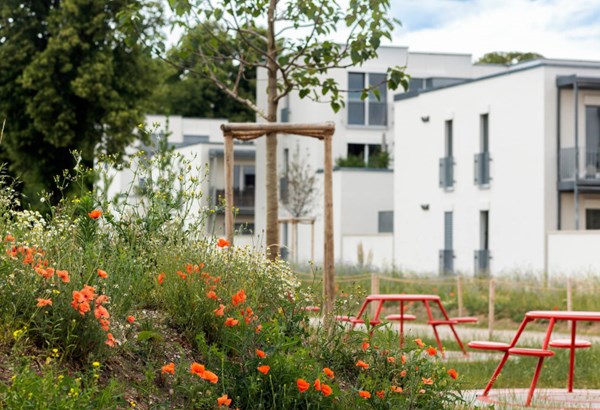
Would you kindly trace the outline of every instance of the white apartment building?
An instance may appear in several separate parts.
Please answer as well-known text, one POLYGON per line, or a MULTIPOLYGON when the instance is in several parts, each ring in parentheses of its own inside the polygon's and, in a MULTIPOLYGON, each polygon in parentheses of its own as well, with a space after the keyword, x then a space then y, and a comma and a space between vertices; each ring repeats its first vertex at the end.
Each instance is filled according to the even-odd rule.
POLYGON ((396 95, 394 103, 395 142, 394 151, 394 254, 399 268, 420 272, 458 272, 480 275, 519 271, 544 272, 551 274, 600 273, 600 134, 600 62, 540 59, 515 65, 507 71, 480 77, 458 84, 453 84, 396 95))
MULTIPOLYGON (((397 262, 394 250, 394 190, 392 167, 399 162, 394 153, 395 132, 402 124, 394 114, 393 93, 383 85, 379 89, 382 98, 378 101, 372 94, 367 100, 360 100, 360 92, 348 92, 345 107, 335 114, 326 102, 322 103, 300 98, 298 94, 291 94, 280 103, 279 122, 310 123, 333 121, 337 127, 333 138, 333 158, 360 157, 366 165, 385 150, 392 155, 388 168, 354 168, 336 167, 333 174, 334 224, 334 250, 336 262, 355 263, 362 261, 378 267, 390 267, 397 262)), ((470 54, 413 53, 406 47, 380 47, 379 58, 365 63, 361 66, 330 71, 326 76, 336 80, 342 90, 360 90, 385 79, 387 68, 394 65, 406 66, 406 72, 412 76, 411 88, 429 88, 452 84, 492 73, 505 71, 507 67, 496 65, 474 65, 470 54)), ((280 240, 283 248, 291 248, 291 244, 296 242, 290 235, 297 233, 297 254, 290 259, 298 261, 322 261, 323 237, 322 203, 318 202, 309 216, 315 218, 314 246, 311 246, 311 225, 299 225, 296 231, 281 223, 280 240)), ((323 142, 310 138, 280 135, 278 139, 278 157, 281 181, 285 183, 285 172, 296 149, 317 173, 323 166, 323 142)), ((256 208, 255 227, 259 237, 265 226, 265 142, 263 138, 256 140, 256 208)), ((259 69, 257 81, 257 105, 266 107, 266 71, 259 69)), ((280 219, 290 217, 280 204, 280 219)))
MULTIPOLYGON (((225 180, 224 175, 224 151, 223 136, 220 126, 229 120, 219 119, 186 118, 178 116, 146 115, 146 128, 152 131, 153 135, 168 135, 168 144, 176 153, 193 162, 192 170, 183 170, 189 177, 191 173, 200 181, 200 187, 203 194, 201 201, 193 204, 191 214, 197 214, 211 208, 217 210, 207 214, 206 221, 207 234, 217 236, 225 236, 223 206, 219 206, 224 199, 225 180)), ((254 244, 253 234, 254 230, 255 166, 255 147, 253 143, 244 143, 236 142, 234 148, 234 200, 237 210, 235 217, 236 245, 254 244)), ((114 172, 114 176, 109 192, 111 196, 128 190, 132 184, 142 187, 145 181, 135 176, 131 169, 114 172)), ((128 156, 142 149, 152 155, 153 148, 145 145, 138 141, 127 149, 128 156)))

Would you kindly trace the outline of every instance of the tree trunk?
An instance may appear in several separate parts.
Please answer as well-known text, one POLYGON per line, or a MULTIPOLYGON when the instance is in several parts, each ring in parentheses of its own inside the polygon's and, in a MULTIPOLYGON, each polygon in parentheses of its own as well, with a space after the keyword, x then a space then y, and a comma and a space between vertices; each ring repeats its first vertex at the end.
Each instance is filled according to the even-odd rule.
MULTIPOLYGON (((278 189, 277 166, 277 133, 270 133, 266 135, 266 247, 268 257, 272 260, 276 259, 279 254, 279 235, 278 212, 278 189)), ((267 112, 268 122, 276 122, 277 116, 278 101, 276 100, 277 94, 277 52, 275 38, 275 15, 277 0, 270 0, 268 12, 267 37, 267 50, 268 54, 267 63, 268 82, 267 87, 268 101, 267 112)))

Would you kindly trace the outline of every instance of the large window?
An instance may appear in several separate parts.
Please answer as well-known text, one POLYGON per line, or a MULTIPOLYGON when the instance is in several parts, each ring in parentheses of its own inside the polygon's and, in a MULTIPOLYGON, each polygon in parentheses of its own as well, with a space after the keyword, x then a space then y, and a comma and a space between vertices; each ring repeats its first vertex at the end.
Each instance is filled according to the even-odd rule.
POLYGON ((600 228, 600 209, 586 209, 586 230, 599 230, 600 228))
POLYGON ((386 74, 362 73, 354 73, 350 72, 348 79, 348 87, 349 91, 348 100, 348 125, 383 126, 387 126, 387 99, 386 74), (374 92, 370 92, 367 100, 361 100, 362 91, 373 86, 379 93, 379 100, 374 92))

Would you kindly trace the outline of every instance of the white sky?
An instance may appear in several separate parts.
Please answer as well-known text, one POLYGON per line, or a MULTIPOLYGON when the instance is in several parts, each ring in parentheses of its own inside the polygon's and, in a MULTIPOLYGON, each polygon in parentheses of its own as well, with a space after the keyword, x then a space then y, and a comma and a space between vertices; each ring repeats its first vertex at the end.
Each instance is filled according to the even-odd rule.
POLYGON ((471 53, 475 59, 490 51, 506 51, 537 52, 548 58, 561 58, 591 60, 600 60, 600 0, 391 0, 393 15, 402 22, 402 27, 396 30, 393 45, 408 46, 410 51, 471 53))

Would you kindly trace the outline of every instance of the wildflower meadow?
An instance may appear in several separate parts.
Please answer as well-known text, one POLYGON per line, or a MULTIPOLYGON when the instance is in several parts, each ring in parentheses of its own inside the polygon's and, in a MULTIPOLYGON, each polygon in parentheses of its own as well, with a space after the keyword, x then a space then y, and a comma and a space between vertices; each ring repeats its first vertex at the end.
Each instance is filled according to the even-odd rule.
POLYGON ((102 162, 90 170, 80 165, 62 177, 78 189, 42 214, 23 209, 11 185, 4 178, 0 187, 0 228, 3 251, 0 257, 0 409, 114 409, 129 408, 158 409, 265 409, 324 408, 427 409, 454 408, 462 403, 459 373, 440 362, 437 350, 419 339, 408 341, 400 351, 397 336, 381 330, 372 338, 367 331, 352 331, 337 323, 326 324, 305 307, 320 304, 321 296, 302 286, 285 261, 272 262, 251 248, 236 247, 206 232, 206 217, 215 209, 203 209, 191 216, 191 205, 200 195, 201 178, 193 178, 192 164, 163 149, 151 157, 143 157, 132 171, 146 180, 144 191, 135 188, 111 198, 104 188, 109 177, 102 162), (90 179, 97 182, 89 189, 90 179))

